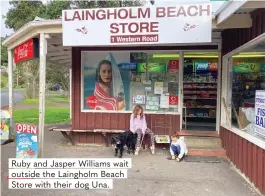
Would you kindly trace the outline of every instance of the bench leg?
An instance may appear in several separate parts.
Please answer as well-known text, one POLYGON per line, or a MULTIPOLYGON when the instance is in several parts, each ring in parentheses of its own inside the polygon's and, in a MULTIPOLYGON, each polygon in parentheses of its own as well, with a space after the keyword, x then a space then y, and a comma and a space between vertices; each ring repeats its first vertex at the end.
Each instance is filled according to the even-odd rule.
POLYGON ((68 135, 66 132, 62 131, 61 132, 62 134, 66 139, 70 141, 72 145, 76 145, 75 144, 74 140, 70 132, 68 135))

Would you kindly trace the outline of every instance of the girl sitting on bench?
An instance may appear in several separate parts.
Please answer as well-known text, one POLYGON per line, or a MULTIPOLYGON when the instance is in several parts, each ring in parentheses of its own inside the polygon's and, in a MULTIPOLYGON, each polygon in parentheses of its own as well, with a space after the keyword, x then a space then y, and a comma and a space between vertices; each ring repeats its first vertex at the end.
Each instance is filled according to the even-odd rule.
POLYGON ((139 151, 141 147, 142 142, 145 135, 146 134, 150 135, 151 139, 151 153, 154 154, 155 152, 155 138, 154 133, 150 130, 152 129, 147 128, 147 125, 145 116, 143 112, 143 108, 139 105, 136 105, 134 108, 132 115, 131 113, 130 124, 130 131, 134 133, 137 133, 137 138, 135 155, 138 155, 139 151), (141 139, 142 136, 142 141, 141 139))

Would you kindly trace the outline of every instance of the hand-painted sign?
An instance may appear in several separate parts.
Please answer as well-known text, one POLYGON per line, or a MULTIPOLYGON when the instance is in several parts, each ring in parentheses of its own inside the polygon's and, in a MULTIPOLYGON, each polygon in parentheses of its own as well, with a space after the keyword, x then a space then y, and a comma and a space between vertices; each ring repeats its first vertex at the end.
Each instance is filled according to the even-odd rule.
POLYGON ((63 46, 100 46, 117 45, 140 44, 154 44, 189 43, 211 42, 212 28, 212 5, 208 3, 206 4, 197 4, 185 5, 169 6, 133 7, 109 8, 85 9, 80 9, 62 10, 63 35, 63 46))
POLYGON ((0 132, 1 144, 2 144, 7 140, 9 139, 9 135, 10 119, 10 115, 9 111, 1 110, 0 111, 0 118, 1 122, 0 127, 0 132))
POLYGON ((33 125, 30 125, 18 123, 16 125, 16 158, 37 158, 38 150, 38 145, 37 136, 38 130, 37 126, 33 125))
POLYGON ((33 39, 28 40, 25 42, 16 47, 15 46, 14 53, 14 59, 15 63, 17 63, 39 57, 39 40, 36 38, 31 38, 33 39))

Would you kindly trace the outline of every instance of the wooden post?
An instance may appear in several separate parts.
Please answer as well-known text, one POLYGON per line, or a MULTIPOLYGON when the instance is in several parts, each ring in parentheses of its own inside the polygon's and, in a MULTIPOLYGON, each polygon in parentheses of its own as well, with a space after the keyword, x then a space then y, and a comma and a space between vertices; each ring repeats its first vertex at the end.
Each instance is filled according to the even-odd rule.
POLYGON ((15 135, 15 130, 13 124, 13 63, 13 54, 11 50, 8 50, 8 79, 9 95, 9 103, 10 119, 10 126, 9 139, 14 139, 16 134, 15 135))
POLYGON ((40 66, 39 75, 39 120, 38 140, 38 158, 43 158, 43 153, 44 139, 45 111, 45 93, 46 73, 46 67, 47 41, 44 33, 41 33, 40 36, 40 51, 39 57, 40 55, 39 62, 39 68, 40 66))

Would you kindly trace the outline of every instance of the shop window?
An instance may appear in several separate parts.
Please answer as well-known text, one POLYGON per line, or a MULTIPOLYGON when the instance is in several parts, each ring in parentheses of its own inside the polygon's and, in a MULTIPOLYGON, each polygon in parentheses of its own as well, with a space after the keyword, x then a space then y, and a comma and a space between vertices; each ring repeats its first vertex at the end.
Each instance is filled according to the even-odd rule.
MULTIPOLYGON (((257 134, 256 124, 257 116, 255 110, 255 104, 257 100, 254 98, 259 90, 265 90, 265 53, 240 53, 240 54, 233 56, 231 64, 232 68, 230 70, 230 88, 228 88, 228 94, 230 94, 228 102, 231 103, 231 122, 232 126, 264 140, 265 136, 257 134)), ((261 121, 260 123, 263 123, 263 117, 261 121)), ((264 129, 265 127, 265 121, 264 123, 264 129)))
POLYGON ((178 112, 178 91, 179 87, 178 83, 179 77, 179 58, 178 54, 168 55, 166 53, 160 54, 149 52, 131 52, 124 51, 120 52, 82 52, 82 95, 83 111, 132 111, 134 105, 139 104, 148 112, 178 112))

